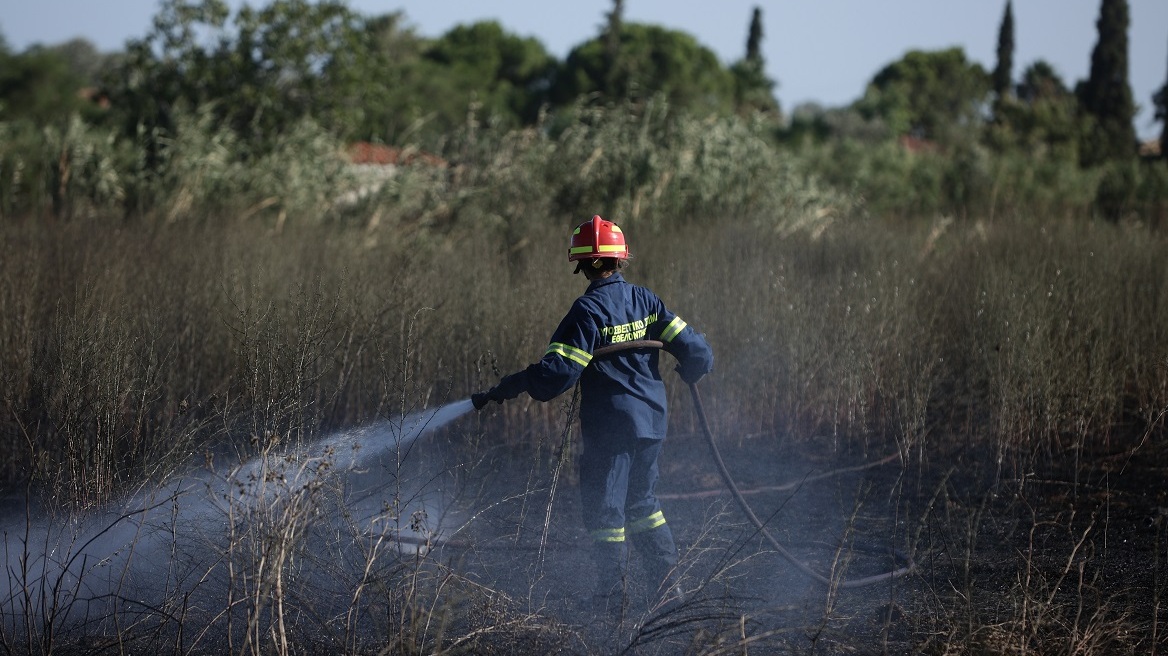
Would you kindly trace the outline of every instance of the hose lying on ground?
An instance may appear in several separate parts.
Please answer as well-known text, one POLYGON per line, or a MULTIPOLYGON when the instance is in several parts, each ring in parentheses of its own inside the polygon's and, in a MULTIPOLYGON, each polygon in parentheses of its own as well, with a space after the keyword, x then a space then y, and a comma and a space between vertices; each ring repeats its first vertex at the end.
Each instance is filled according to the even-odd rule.
MULTIPOLYGON (((753 511, 729 472, 710 428, 696 383, 690 383, 689 387, 695 410, 720 475, 745 516, 778 553, 809 578, 828 587, 857 588, 891 580, 909 573, 915 569, 915 564, 908 555, 890 547, 885 549, 900 565, 897 569, 866 577, 851 579, 833 579, 819 573, 801 561, 777 540, 753 511)), ((593 354, 594 358, 630 349, 643 348, 663 349, 663 343, 655 340, 636 340, 597 349, 593 354)))

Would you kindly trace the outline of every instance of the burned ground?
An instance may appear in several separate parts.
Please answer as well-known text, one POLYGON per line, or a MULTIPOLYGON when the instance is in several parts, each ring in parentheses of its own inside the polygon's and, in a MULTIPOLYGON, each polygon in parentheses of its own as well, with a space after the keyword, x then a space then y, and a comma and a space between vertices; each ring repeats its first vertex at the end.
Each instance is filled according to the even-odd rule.
MULTIPOLYGON (((505 594, 558 629, 559 643, 544 635, 531 648, 546 651, 551 643, 568 654, 628 650, 632 653, 1033 653, 1153 651, 1164 647, 1160 601, 1164 588, 1165 518, 1168 497, 1161 484, 1168 455, 1161 447, 1136 440, 1103 453, 1084 453, 1077 470, 1068 462, 1015 474, 992 453, 970 450, 903 459, 899 453, 871 453, 827 460, 764 435, 725 440, 722 450, 747 499, 777 540, 818 571, 839 582, 895 569, 892 547, 912 556, 912 574, 860 588, 828 587, 812 580, 781 556, 742 515, 718 477, 701 435, 670 436, 659 491, 680 547, 687 603, 663 615, 647 606, 645 591, 635 582, 626 621, 616 628, 590 605, 590 564, 570 474, 562 479, 549 508, 547 487, 531 487, 531 493, 479 516, 476 545, 441 549, 470 580, 505 594)), ((517 494, 524 491, 520 471, 512 477, 517 494)))
MULTIPOLYGON (((667 439, 659 494, 683 555, 679 571, 687 597, 679 607, 655 608, 633 556, 627 609, 617 620, 592 605, 588 539, 581 525, 573 457, 553 436, 522 448, 480 442, 474 462, 467 459, 467 421, 366 466, 344 472, 290 505, 270 504, 283 515, 251 515, 185 536, 173 526, 145 566, 129 568, 128 583, 88 602, 83 617, 57 617, 53 649, 81 653, 106 651, 208 653, 260 643, 285 631, 293 653, 439 652, 488 654, 703 653, 977 653, 1148 652, 1165 647, 1161 627, 1167 493, 1162 485, 1168 451, 1153 441, 1138 438, 1047 467, 1019 470, 993 453, 972 448, 941 453, 871 451, 825 457, 814 445, 762 433, 718 435, 717 444, 746 499, 777 541, 834 584, 815 582, 782 556, 744 517, 719 477, 704 435, 678 432, 667 439), (905 576, 854 589, 844 583, 897 568, 891 549, 911 556, 915 569, 905 576), (283 550, 289 558, 280 576, 265 580, 260 570, 241 577, 228 567, 251 568, 283 550), (280 543, 273 518, 285 518, 304 532, 298 539, 280 543)), ((16 617, 8 617, 3 636, 6 651, 20 654, 29 644, 16 617)), ((138 558, 152 542, 137 538, 138 558)))

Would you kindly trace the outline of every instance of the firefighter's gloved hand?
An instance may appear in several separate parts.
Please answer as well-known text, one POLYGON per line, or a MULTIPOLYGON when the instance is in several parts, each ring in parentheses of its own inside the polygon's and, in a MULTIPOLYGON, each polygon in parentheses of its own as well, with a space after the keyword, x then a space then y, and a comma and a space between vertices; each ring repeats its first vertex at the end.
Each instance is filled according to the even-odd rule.
POLYGON ((703 371, 695 371, 683 369, 680 365, 675 368, 677 372, 684 382, 688 384, 695 384, 704 377, 707 372, 703 371))
MULTIPOLYGON (((472 394, 471 399, 473 405, 476 410, 481 410, 493 399, 490 395, 490 391, 489 391, 472 394)), ((494 399, 498 403, 502 403, 502 399, 494 399)))
POLYGON ((472 396, 472 402, 476 409, 482 409, 490 400, 500 404, 507 400, 515 398, 527 390, 527 376, 524 370, 504 377, 498 384, 486 391, 472 396))
POLYGON ((498 385, 484 392, 476 393, 471 396, 472 403, 476 410, 481 410, 486 406, 488 402, 493 401, 501 405, 506 398, 501 392, 498 385))

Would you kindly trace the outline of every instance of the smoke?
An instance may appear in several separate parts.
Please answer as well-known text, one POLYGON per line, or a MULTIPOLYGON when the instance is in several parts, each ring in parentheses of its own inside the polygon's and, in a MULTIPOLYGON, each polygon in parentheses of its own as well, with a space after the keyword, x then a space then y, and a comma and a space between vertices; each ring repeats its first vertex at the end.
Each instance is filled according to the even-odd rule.
POLYGON ((0 575, 0 646, 15 639, 43 640, 46 636, 115 631, 147 621, 162 626, 206 613, 208 626, 225 621, 222 609, 237 606, 249 626, 263 617, 272 622, 270 605, 281 600, 291 577, 322 592, 351 596, 346 577, 354 576, 349 565, 368 566, 375 547, 378 557, 404 558, 415 554, 453 521, 439 490, 428 485, 434 474, 414 473, 400 465, 417 439, 448 424, 474 408, 467 399, 391 421, 383 421, 337 433, 303 449, 263 455, 220 474, 206 468, 139 491, 111 508, 68 519, 40 516, 31 511, 1 521, 5 569, 0 575))

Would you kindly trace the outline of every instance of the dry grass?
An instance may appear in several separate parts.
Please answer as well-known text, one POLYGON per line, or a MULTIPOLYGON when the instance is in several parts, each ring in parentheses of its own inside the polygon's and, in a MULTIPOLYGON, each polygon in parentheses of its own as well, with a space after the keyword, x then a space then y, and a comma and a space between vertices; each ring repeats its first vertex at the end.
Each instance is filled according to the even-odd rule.
MULTIPOLYGON (((103 505, 187 465, 208 450, 242 460, 312 443, 330 432, 464 397, 538 357, 558 319, 584 285, 563 260, 565 225, 532 224, 519 245, 505 232, 421 230, 403 234, 394 223, 358 230, 290 225, 278 233, 257 224, 117 226, 91 221, 48 223, 0 223, 0 469, 11 490, 29 483, 60 518, 103 505)), ((1100 455, 1132 453, 1162 434, 1168 401, 1168 269, 1162 236, 1139 228, 1081 223, 1041 226, 941 222, 921 228, 848 221, 792 232, 726 218, 672 230, 634 222, 626 228, 636 257, 627 277, 650 286, 715 345, 718 367, 704 385, 710 408, 731 448, 744 448, 742 435, 775 436, 767 449, 849 458, 901 453, 906 470, 924 480, 960 455, 976 462, 989 494, 1037 472, 1073 471, 1087 481, 1101 473, 1100 455)), ((326 642, 357 652, 379 642, 403 653, 482 646, 504 635, 547 635, 535 608, 465 580, 454 567, 422 558, 404 563, 357 525, 338 535, 319 515, 346 507, 339 490, 328 486, 287 495, 255 517, 229 516, 230 538, 217 546, 232 595, 221 600, 233 651, 294 652, 289 607, 303 613, 304 578, 294 579, 326 548, 344 544, 348 575, 334 578, 351 603, 336 617, 313 620, 333 632, 326 642)), ((960 572, 979 563, 979 534, 998 509, 973 498, 968 515, 946 517, 968 527, 953 567, 955 587, 932 589, 941 624, 921 628, 931 652, 1029 651, 1054 644, 1067 653, 1102 653, 1120 646, 1156 644, 1162 632, 1130 614, 1091 563, 1097 533, 1066 517, 1034 515, 1035 531, 1054 521, 1075 551, 1054 565, 1025 550, 1011 568, 1008 608, 986 616, 983 582, 960 572)), ((490 467, 541 445, 528 493, 559 464, 564 406, 522 400, 473 418, 452 435, 444 471, 490 467)), ((764 637, 790 638, 774 625, 749 632, 742 617, 711 607, 694 652, 747 652, 764 637)), ((188 599, 160 614, 179 627, 196 617, 188 599)), ((675 433, 696 433, 691 412, 673 413, 675 433)), ((673 385, 673 408, 687 408, 682 387, 673 385)), ((922 495, 903 481, 893 494, 905 497, 922 495)), ((898 536, 921 550, 926 542, 908 533, 898 536)), ((200 644, 187 632, 181 649, 200 644)), ((823 621, 839 617, 830 602, 823 621)))

